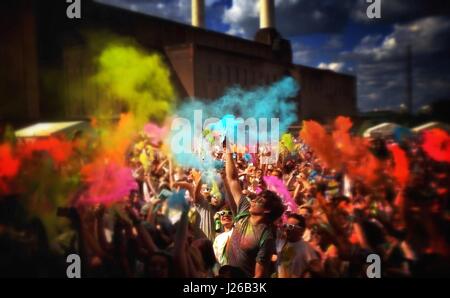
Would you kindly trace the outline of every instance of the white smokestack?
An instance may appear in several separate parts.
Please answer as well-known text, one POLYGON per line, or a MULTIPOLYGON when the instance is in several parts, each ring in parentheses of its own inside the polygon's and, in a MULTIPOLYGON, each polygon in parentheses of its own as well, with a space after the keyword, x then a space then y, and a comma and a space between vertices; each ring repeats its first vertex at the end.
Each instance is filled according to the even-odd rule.
POLYGON ((203 28, 205 24, 205 5, 204 0, 191 0, 192 8, 191 7, 192 17, 192 26, 197 27, 203 28))
POLYGON ((260 0, 260 29, 269 28, 275 28, 275 9, 274 0, 260 0))

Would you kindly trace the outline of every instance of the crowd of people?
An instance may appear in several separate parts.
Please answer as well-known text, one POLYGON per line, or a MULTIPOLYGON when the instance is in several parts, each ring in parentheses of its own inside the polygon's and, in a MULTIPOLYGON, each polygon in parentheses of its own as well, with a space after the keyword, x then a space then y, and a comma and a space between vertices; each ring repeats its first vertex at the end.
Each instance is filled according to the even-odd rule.
MULTIPOLYGON (((386 176, 383 182, 371 185, 347 175, 344 169, 331 169, 300 139, 295 139, 294 150, 283 150, 274 164, 262 163, 263 153, 249 155, 231 152, 225 148, 215 157, 223 162, 224 167, 211 173, 196 169, 180 167, 156 145, 143 139, 140 144, 130 150, 128 159, 138 186, 122 201, 111 204, 80 205, 58 209, 58 215, 68 220, 70 228, 63 229, 55 241, 50 242, 40 219, 24 219, 18 223, 16 218, 24 218, 15 196, 2 198, 0 204, 0 276, 65 276, 67 265, 65 256, 75 253, 81 256, 82 277, 221 278, 259 277, 274 278, 313 278, 368 277, 368 255, 376 254, 381 260, 381 277, 415 277, 450 276, 449 244, 448 183, 449 164, 433 161, 422 151, 418 140, 411 139, 401 144, 410 159, 411 179, 403 188, 386 176), (268 177, 274 177, 284 185, 295 204, 295 208, 288 207, 282 195, 267 185, 268 177)), ((377 139, 372 141, 372 149, 377 158, 390 160, 385 144, 393 140, 377 139)))

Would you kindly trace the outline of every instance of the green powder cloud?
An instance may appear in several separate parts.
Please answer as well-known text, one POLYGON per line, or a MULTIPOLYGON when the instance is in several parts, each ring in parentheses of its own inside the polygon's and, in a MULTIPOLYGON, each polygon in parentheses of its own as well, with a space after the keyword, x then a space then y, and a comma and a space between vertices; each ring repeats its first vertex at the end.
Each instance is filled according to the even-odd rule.
MULTIPOLYGON (((159 121, 165 118, 172 110, 175 100, 175 93, 170 81, 170 72, 158 54, 148 54, 136 47, 122 44, 110 44, 103 50, 99 56, 98 61, 99 70, 94 77, 94 81, 104 93, 106 104, 116 102, 123 106, 137 118, 141 123, 145 123, 150 119, 159 121)), ((105 108, 105 103, 103 103, 101 108, 105 108)))

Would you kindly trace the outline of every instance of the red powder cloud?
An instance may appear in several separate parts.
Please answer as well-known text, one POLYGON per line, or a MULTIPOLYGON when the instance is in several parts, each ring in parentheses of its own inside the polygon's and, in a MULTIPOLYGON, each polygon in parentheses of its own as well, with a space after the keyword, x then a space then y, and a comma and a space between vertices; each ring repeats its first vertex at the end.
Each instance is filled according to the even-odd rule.
POLYGON ((440 162, 450 162, 450 138, 449 134, 445 131, 441 129, 430 129, 432 130, 425 131, 423 135, 424 140, 422 146, 423 150, 433 159, 440 162))

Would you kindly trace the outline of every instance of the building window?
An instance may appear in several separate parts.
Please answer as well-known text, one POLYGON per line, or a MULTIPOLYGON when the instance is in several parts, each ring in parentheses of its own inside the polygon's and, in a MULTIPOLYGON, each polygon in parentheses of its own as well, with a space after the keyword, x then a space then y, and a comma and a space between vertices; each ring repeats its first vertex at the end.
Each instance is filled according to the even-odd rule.
POLYGON ((226 66, 227 78, 227 83, 230 84, 231 84, 231 71, 230 66, 226 66))
POLYGON ((239 67, 236 67, 235 71, 236 77, 236 83, 239 83, 240 79, 239 74, 239 67))
POLYGON ((252 71, 251 81, 251 85, 254 85, 255 83, 255 71, 252 71))
POLYGON ((248 83, 247 78, 247 71, 248 70, 244 69, 244 80, 243 85, 246 86, 247 86, 248 83))

